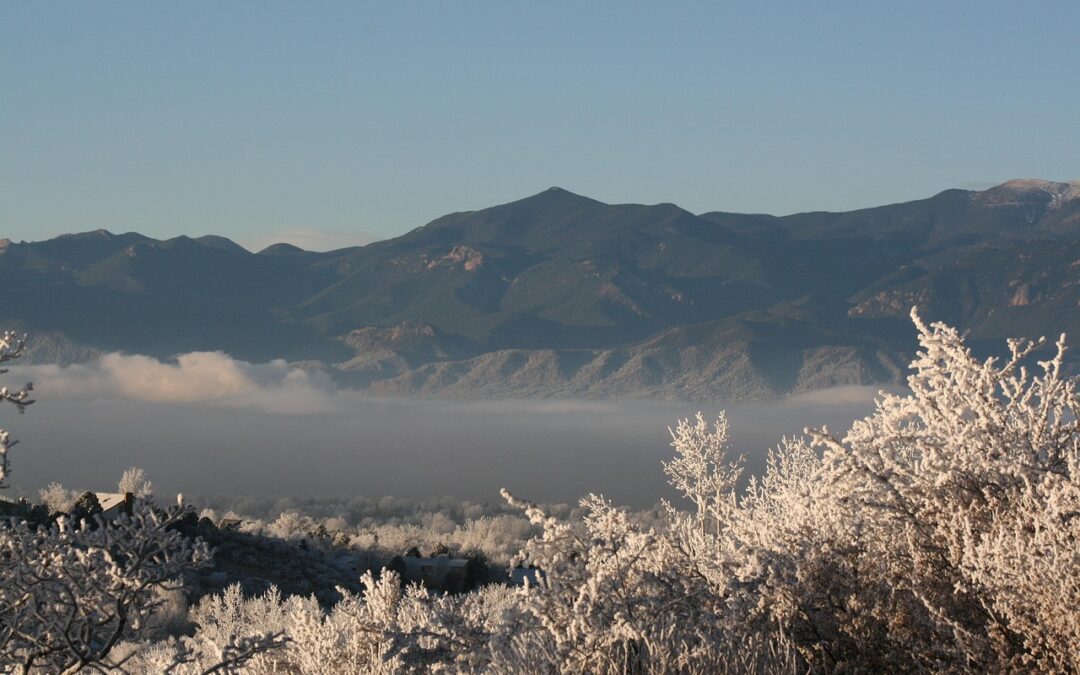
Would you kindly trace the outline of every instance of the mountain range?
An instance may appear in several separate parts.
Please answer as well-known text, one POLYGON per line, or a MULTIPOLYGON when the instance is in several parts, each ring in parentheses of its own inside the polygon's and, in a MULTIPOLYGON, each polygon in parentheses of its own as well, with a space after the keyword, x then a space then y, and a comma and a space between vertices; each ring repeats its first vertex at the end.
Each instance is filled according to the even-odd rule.
POLYGON ((6 285, 0 300, 0 326, 30 332, 32 361, 68 363, 88 360, 105 351, 133 352, 164 358, 187 351, 221 350, 248 362, 282 358, 377 394, 470 397, 662 397, 703 400, 768 397, 834 385, 900 382, 915 345, 908 313, 915 304, 926 319, 946 321, 968 332, 970 345, 980 354, 999 349, 1007 337, 1080 333, 1080 184, 1017 179, 983 191, 950 189, 926 199, 841 213, 817 212, 782 216, 717 212, 693 214, 673 204, 609 205, 557 188, 509 204, 447 215, 394 239, 328 252, 310 252, 282 243, 254 253, 221 236, 156 240, 136 233, 85 232, 37 242, 0 241, 0 270, 6 285))

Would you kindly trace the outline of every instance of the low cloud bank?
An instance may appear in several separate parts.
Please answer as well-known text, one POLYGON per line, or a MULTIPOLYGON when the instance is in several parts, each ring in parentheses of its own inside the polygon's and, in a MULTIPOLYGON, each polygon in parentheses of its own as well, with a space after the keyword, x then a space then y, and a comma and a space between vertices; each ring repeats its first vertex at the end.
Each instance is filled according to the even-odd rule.
POLYGON ((291 368, 282 359, 263 364, 253 364, 235 359, 221 352, 192 352, 178 356, 174 362, 164 362, 148 356, 109 353, 92 363, 66 366, 44 365, 13 368, 11 376, 33 381, 39 393, 47 398, 76 398, 99 397, 161 403, 205 404, 247 408, 280 414, 308 414, 329 413, 339 409, 333 384, 328 376, 291 368))
POLYGON ((13 456, 15 485, 29 495, 54 480, 79 489, 109 490, 127 466, 142 466, 160 492, 242 495, 264 498, 368 495, 423 500, 443 495, 485 503, 498 503, 500 486, 535 501, 573 503, 587 492, 601 493, 618 503, 642 508, 676 496, 666 484, 660 462, 671 457, 669 426, 701 410, 710 418, 725 409, 732 424, 732 456, 746 455, 748 476, 763 471, 768 451, 783 437, 799 435, 804 427, 827 425, 838 433, 873 410, 876 387, 846 387, 802 394, 775 401, 730 402, 521 400, 471 401, 376 399, 363 392, 337 389, 328 376, 293 368, 283 361, 252 365, 218 352, 196 352, 169 361, 112 353, 93 363, 65 367, 42 365, 13 368, 4 381, 33 380, 38 401, 24 416, 3 421, 21 442, 13 456))

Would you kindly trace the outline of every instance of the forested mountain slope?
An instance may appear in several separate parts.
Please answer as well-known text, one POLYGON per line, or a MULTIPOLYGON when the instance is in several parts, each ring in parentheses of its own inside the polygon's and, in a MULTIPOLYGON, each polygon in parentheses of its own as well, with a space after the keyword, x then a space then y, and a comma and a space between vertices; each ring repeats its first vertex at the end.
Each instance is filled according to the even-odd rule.
POLYGON ((807 213, 781 217, 716 212, 696 215, 673 205, 608 205, 555 187, 517 202, 445 216, 395 239, 320 254, 280 243, 255 254, 218 235, 157 241, 135 233, 88 232, 32 243, 0 242, 0 270, 10 289, 0 300, 0 322, 34 334, 33 360, 83 361, 102 351, 120 350, 164 357, 193 350, 222 350, 247 361, 283 358, 326 369, 345 382, 384 393, 467 396, 649 396, 711 398, 770 396, 829 385, 897 381, 912 336, 906 313, 917 303, 925 315, 970 330, 973 345, 998 344, 1006 337, 1080 333, 1080 184, 1018 179, 984 191, 947 190, 928 199, 842 213, 807 213))

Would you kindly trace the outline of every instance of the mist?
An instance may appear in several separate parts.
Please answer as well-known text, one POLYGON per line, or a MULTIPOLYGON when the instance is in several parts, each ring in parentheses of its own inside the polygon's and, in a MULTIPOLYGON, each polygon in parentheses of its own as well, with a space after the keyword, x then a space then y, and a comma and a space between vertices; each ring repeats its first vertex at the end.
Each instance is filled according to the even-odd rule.
POLYGON ((698 403, 665 401, 454 401, 377 399, 360 392, 336 389, 331 382, 286 367, 282 362, 254 366, 214 353, 181 357, 172 365, 145 358, 111 355, 94 364, 68 367, 28 366, 12 370, 4 381, 35 380, 37 401, 24 415, 4 417, 3 423, 21 443, 11 451, 13 492, 30 495, 53 480, 73 489, 113 490, 122 471, 133 464, 144 468, 162 497, 176 493, 266 497, 391 496, 417 500, 446 495, 481 503, 498 501, 501 486, 536 502, 572 502, 592 491, 622 504, 640 508, 674 496, 666 484, 660 462, 671 457, 669 427, 700 410, 710 419, 725 409, 732 424, 734 455, 746 453, 748 473, 761 473, 768 452, 783 436, 799 435, 805 427, 826 425, 838 432, 872 411, 876 387, 842 387, 765 402, 698 403))

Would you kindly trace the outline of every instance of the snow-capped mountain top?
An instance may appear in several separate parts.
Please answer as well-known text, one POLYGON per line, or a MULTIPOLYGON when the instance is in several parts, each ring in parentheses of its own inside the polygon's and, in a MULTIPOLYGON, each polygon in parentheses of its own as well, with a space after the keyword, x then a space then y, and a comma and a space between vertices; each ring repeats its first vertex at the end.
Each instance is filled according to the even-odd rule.
POLYGON ((1049 197, 1048 208, 1057 208, 1080 198, 1080 180, 1065 182, 1058 182, 1040 179, 1013 179, 982 192, 981 196, 989 197, 994 203, 1015 203, 1021 201, 1035 200, 1042 201, 1049 197))

